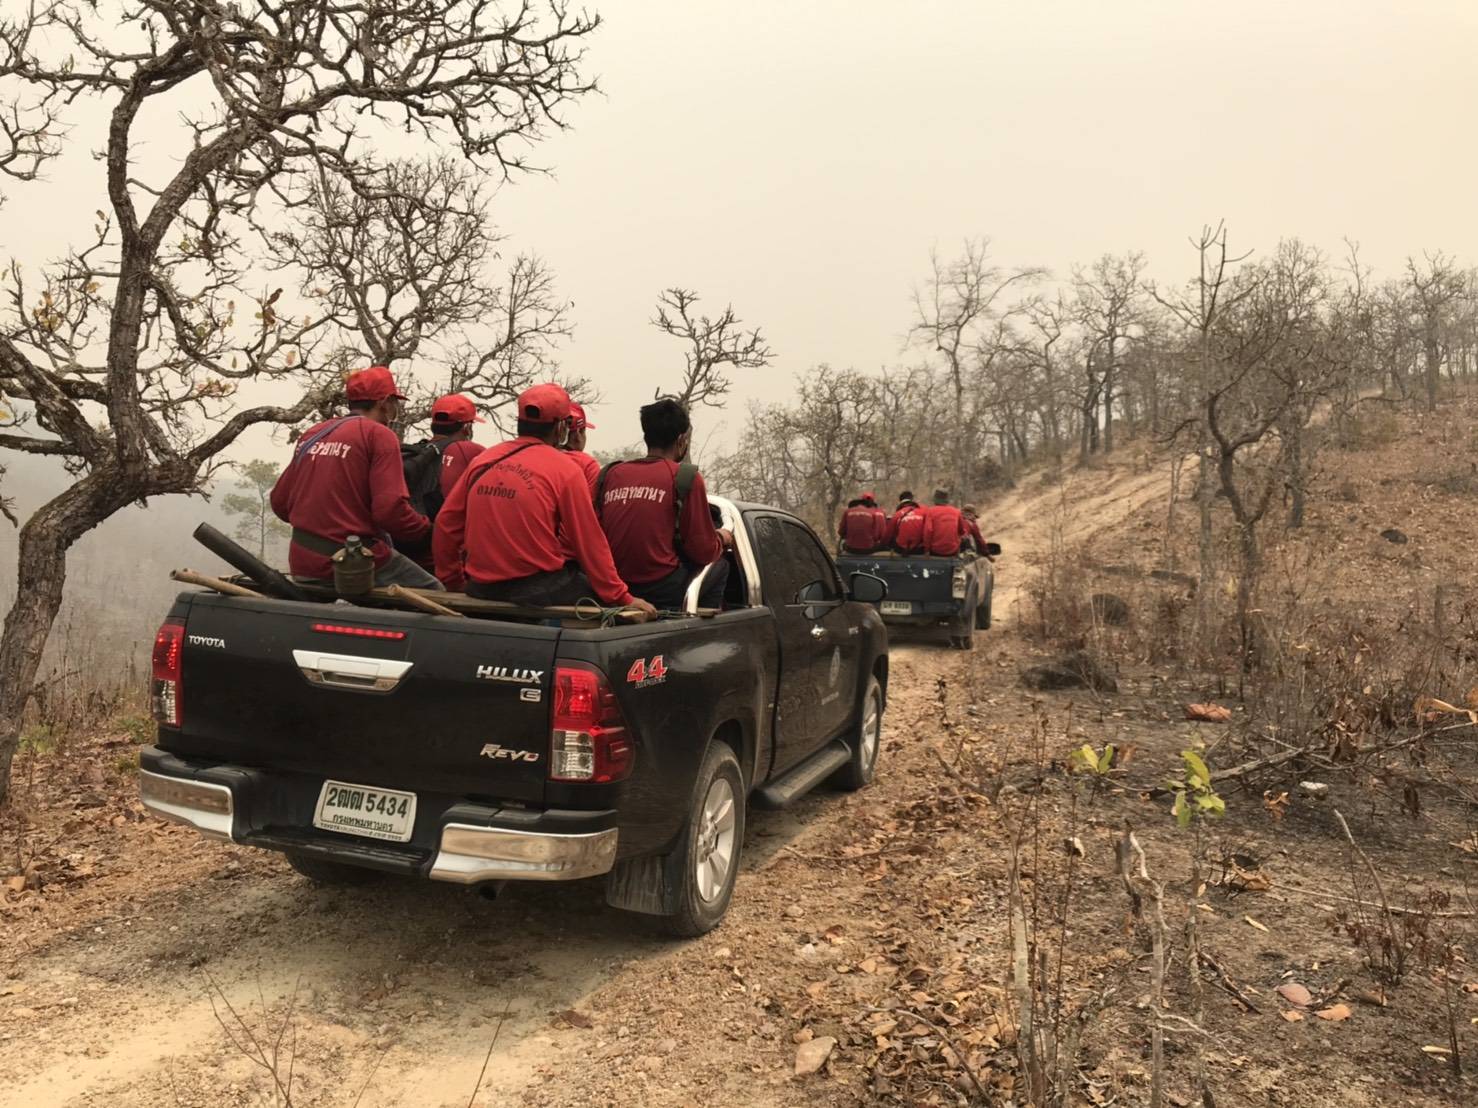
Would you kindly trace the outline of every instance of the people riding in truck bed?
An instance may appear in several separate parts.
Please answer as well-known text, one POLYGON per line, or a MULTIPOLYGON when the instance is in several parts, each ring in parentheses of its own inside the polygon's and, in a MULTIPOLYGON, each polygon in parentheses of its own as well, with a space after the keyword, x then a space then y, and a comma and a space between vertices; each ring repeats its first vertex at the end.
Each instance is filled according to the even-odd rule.
POLYGON ((648 453, 646 458, 609 464, 598 473, 596 493, 597 509, 619 572, 635 594, 663 610, 680 610, 690 581, 707 566, 713 565, 698 599, 699 607, 720 608, 730 567, 722 554, 732 543, 732 533, 714 526, 703 479, 696 466, 686 461, 693 436, 689 415, 679 401, 666 397, 640 408, 640 420, 648 453))
POLYGON ((308 429, 297 441, 293 457, 269 494, 273 512, 293 528, 288 560, 291 572, 300 577, 324 581, 333 579, 332 557, 352 534, 361 537, 374 558, 376 584, 441 589, 438 580, 392 546, 392 542, 412 545, 424 539, 431 525, 427 518, 412 507, 403 469, 400 442, 388 425, 399 418, 403 399, 388 368, 378 365, 350 375, 344 387, 349 415, 324 421, 308 429))
POLYGON ((593 495, 596 481, 601 468, 597 460, 585 451, 588 430, 595 430, 595 425, 589 423, 582 405, 572 401, 570 431, 565 447, 566 454, 579 465, 590 486, 593 495))
POLYGON ((933 504, 925 510, 924 547, 927 553, 934 556, 951 557, 958 555, 962 547, 962 540, 968 537, 977 544, 976 550, 984 550, 984 544, 977 526, 966 518, 960 509, 950 503, 950 493, 943 489, 936 489, 933 495, 933 504))
MULTIPOLYGON (((406 482, 413 507, 433 524, 445 499, 473 458, 484 449, 472 440, 472 424, 485 422, 477 413, 474 401, 460 394, 451 394, 437 398, 432 407, 430 437, 418 443, 401 445, 401 450, 406 482)), ((430 529, 419 544, 404 551, 429 572, 434 572, 430 529)))
POLYGON ((591 598, 605 605, 634 607, 652 616, 653 606, 633 596, 615 568, 607 540, 596 517, 589 486, 578 464, 559 448, 567 439, 572 413, 570 397, 562 387, 551 383, 532 386, 517 398, 517 438, 488 448, 475 459, 445 502, 436 522, 433 545, 438 576, 464 587, 469 596, 539 607, 573 604, 591 598))
POLYGON ((900 493, 898 505, 888 525, 885 542, 900 554, 917 554, 924 552, 924 529, 927 511, 916 502, 913 492, 906 490, 900 493))
POLYGON ((845 552, 855 554, 869 554, 883 547, 887 541, 888 518, 878 505, 874 492, 865 492, 858 498, 850 501, 838 524, 838 534, 845 552))

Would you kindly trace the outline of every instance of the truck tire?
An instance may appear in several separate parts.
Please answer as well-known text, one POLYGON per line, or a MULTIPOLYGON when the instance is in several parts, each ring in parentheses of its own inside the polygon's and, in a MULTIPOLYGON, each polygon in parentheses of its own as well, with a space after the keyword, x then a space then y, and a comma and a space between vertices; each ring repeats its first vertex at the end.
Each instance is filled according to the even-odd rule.
POLYGON ((880 752, 884 701, 880 684, 876 676, 870 676, 864 696, 859 724, 848 741, 852 751, 852 759, 831 777, 830 784, 844 791, 855 791, 865 787, 874 779, 877 761, 880 752))
POLYGON ((316 884, 334 886, 360 886, 380 880, 384 875, 377 870, 336 862, 297 852, 286 852, 286 858, 291 867, 316 884))
POLYGON ((696 937, 713 929, 721 920, 731 900, 737 876, 745 826, 745 799, 742 773, 735 754, 726 743, 712 742, 699 768, 680 845, 672 858, 676 910, 661 919, 662 930, 673 937, 696 937))
POLYGON ((991 629, 992 622, 993 584, 986 594, 984 601, 976 610, 975 629, 983 631, 991 629))

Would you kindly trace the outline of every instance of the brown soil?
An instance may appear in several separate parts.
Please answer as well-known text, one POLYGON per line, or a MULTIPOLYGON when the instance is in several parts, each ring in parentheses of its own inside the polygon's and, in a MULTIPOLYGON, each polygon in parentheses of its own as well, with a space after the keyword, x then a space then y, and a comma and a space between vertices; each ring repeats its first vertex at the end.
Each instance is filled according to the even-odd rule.
MULTIPOLYGON (((1219 972, 1206 973, 1204 1032, 1172 1027, 1167 1048, 1170 1103, 1190 1103, 1198 1063, 1220 1105, 1473 1103, 1475 1090, 1449 1074, 1443 995, 1433 971, 1415 961, 1398 986, 1372 976, 1337 917, 1350 909, 1350 860, 1333 815, 1339 809, 1403 906, 1433 891, 1456 893, 1446 912, 1465 910, 1459 887, 1475 874, 1472 808, 1461 791, 1423 789, 1414 815, 1399 779, 1365 761, 1344 768, 1291 764, 1228 788, 1226 819, 1208 827, 1204 891, 1191 887, 1191 839, 1154 792, 1202 740, 1214 769, 1228 765, 1246 711, 1224 683, 1150 660, 1146 617, 1153 593, 1123 580, 1085 576, 1084 591, 1118 580, 1137 625, 1100 642, 1118 643, 1116 695, 1026 693, 1017 675, 1045 650, 1022 631, 1033 621, 1029 584, 1051 552, 1089 541, 1093 558, 1144 567, 1158 563, 1167 471, 1130 463, 1032 484, 994 508, 991 537, 1003 542, 996 628, 971 653, 895 644, 884 758, 877 783, 855 796, 820 793, 788 813, 753 813, 746 862, 726 923, 687 944, 656 938, 642 919, 602 906, 599 886, 511 889, 497 903, 458 889, 392 881, 353 890, 317 891, 275 856, 200 840, 146 817, 129 798, 126 735, 107 735, 42 762, 17 808, 0 823, 1 873, 24 840, 35 886, 4 894, 0 905, 0 1106, 280 1103, 269 1074, 246 1055, 275 1049, 297 1105, 866 1105, 1024 1102, 1015 1056, 1006 896, 1011 842, 1021 842, 1026 894, 1036 902, 1051 978, 1070 1009, 1092 1010, 1076 1061, 1073 1103, 1140 1104, 1148 1101, 1149 981, 1144 929, 1132 919, 1113 849, 1127 821, 1145 847, 1152 875, 1163 883, 1172 948, 1167 1007, 1190 1016, 1198 1001, 1188 985, 1182 932, 1188 909, 1219 972), (1063 771, 1072 747, 1110 742, 1133 753, 1097 790, 1063 771), (796 1077, 797 1042, 830 1036, 838 1043, 821 1073, 796 1077), (1237 709, 1231 725, 1187 724, 1183 706, 1211 698, 1237 709), (1302 984, 1318 1004, 1298 1011, 1274 991, 1281 984, 1302 984), (1071 840, 1078 840, 1066 923, 1060 914, 1071 840), (1318 799, 1297 788, 1310 775, 1331 787, 1318 799)), ((1463 516, 1412 497, 1410 450, 1374 449, 1361 459, 1357 506, 1321 501, 1310 542, 1347 547, 1353 580, 1334 574, 1331 596, 1368 593, 1369 573, 1379 572, 1386 594, 1418 595, 1434 574, 1461 567, 1463 516), (1364 532, 1399 526, 1417 549, 1391 560, 1364 532)), ((1455 964, 1460 1049, 1478 1067, 1478 971, 1455 964)), ((1471 945, 1473 922, 1423 919, 1428 931, 1446 928, 1471 945)))

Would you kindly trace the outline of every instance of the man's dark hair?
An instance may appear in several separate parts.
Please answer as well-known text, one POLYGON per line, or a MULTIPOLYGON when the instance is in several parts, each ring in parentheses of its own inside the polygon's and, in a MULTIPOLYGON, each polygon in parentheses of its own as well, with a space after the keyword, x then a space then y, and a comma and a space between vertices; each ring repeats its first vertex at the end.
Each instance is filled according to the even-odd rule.
POLYGON ((914 500, 914 493, 910 490, 904 490, 899 495, 899 502, 914 500))
POLYGON ((517 419, 517 436, 526 436, 548 441, 557 424, 550 422, 535 422, 522 419, 517 419))
POLYGON ((680 402, 672 398, 664 398, 640 407, 640 421, 646 446, 657 449, 666 449, 672 447, 682 435, 691 429, 691 423, 687 411, 680 402))
POLYGON ((446 422, 433 420, 431 424, 432 434, 438 436, 452 436, 460 433, 468 425, 463 422, 446 422))
POLYGON ((346 406, 350 412, 359 413, 371 411, 376 405, 378 401, 357 399, 347 401, 346 406))
POLYGON ((934 502, 939 505, 948 504, 950 497, 949 491, 944 489, 935 489, 933 495, 934 502))

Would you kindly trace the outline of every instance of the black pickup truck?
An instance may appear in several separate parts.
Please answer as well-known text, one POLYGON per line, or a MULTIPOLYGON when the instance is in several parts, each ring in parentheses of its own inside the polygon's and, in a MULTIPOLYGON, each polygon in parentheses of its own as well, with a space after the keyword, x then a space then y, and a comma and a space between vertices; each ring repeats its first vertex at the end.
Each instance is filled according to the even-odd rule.
POLYGON ((836 560, 842 574, 861 573, 881 578, 888 585, 886 597, 876 602, 883 620, 891 626, 936 630, 943 640, 960 650, 974 649, 974 630, 988 630, 991 626, 994 579, 992 559, 1000 553, 999 545, 990 541, 982 555, 969 553, 951 558, 883 551, 862 555, 841 553, 836 560))
POLYGON ((148 809, 214 837, 284 852, 292 866, 316 881, 356 883, 381 871, 472 885, 517 880, 573 880, 605 874, 608 903, 661 917, 672 935, 699 935, 719 923, 732 895, 745 828, 746 803, 781 808, 823 781, 857 790, 875 775, 888 680, 888 634, 873 606, 886 586, 866 574, 844 579, 812 530, 785 511, 712 498, 717 513, 735 536, 725 610, 706 619, 695 613, 700 580, 688 592, 688 617, 613 626, 458 617, 331 603, 182 592, 159 630, 152 661, 157 743, 142 754, 141 796, 148 809))

